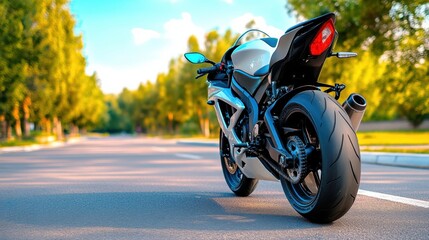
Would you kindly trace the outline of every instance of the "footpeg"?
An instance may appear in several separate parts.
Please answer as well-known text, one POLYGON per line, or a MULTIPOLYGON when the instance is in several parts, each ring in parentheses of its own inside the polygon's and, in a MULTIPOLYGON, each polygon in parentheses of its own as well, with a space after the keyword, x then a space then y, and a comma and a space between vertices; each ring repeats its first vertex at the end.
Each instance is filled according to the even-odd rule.
POLYGON ((238 144, 234 144, 234 148, 249 148, 250 145, 247 143, 236 143, 238 144))

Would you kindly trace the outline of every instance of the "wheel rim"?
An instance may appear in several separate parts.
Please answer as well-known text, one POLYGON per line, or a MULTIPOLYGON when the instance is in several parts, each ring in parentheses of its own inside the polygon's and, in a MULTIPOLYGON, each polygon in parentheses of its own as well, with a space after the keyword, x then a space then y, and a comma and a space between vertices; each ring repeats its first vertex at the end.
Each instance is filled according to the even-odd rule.
POLYGON ((224 157, 223 160, 224 158, 226 168, 229 173, 233 175, 234 174, 235 174, 238 168, 237 164, 233 163, 230 159, 229 157, 224 157))
POLYGON ((242 181, 243 175, 243 174, 236 163, 235 162, 230 155, 230 147, 229 142, 225 135, 222 132, 222 135, 220 143, 220 147, 221 159, 223 163, 224 169, 224 175, 226 179, 227 184, 229 185, 231 189, 237 189, 239 188, 242 181))
MULTIPOLYGON (((308 114, 300 109, 291 110, 285 119, 284 126, 298 129, 302 129, 298 136, 304 143, 306 147, 311 147, 315 149, 311 155, 307 156, 307 158, 309 169, 306 175, 301 182, 294 184, 286 180, 282 180, 287 187, 289 194, 294 200, 295 204, 301 207, 305 207, 311 205, 316 200, 319 193, 319 190, 322 177, 322 170, 320 146, 317 134, 308 114)), ((285 171, 294 171, 293 170, 287 170, 285 171)))

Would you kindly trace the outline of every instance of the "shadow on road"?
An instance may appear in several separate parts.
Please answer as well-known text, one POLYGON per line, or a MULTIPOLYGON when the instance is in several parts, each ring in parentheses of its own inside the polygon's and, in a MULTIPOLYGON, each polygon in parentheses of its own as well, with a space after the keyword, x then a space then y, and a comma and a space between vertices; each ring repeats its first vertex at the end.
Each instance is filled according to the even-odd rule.
MULTIPOLYGON (((66 194, 54 195, 43 195, 30 197, 5 199, 0 201, 0 219, 13 223, 49 227, 103 227, 126 228, 174 229, 191 230, 251 230, 256 229, 275 230, 300 229, 321 227, 308 222, 288 208, 283 207, 279 212, 278 206, 268 203, 256 206, 257 212, 255 214, 255 206, 247 205, 240 206, 237 211, 231 210, 230 206, 226 208, 219 204, 238 199, 230 194, 186 192, 117 192, 113 193, 66 194)), ((255 198, 250 201, 255 203, 255 198)))

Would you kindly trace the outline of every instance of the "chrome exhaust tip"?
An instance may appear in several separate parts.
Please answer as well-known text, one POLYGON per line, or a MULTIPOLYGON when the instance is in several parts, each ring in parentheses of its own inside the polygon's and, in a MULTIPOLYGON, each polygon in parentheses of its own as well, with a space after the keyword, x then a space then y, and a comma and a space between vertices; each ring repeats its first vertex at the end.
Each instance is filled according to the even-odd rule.
POLYGON ((344 109, 348 115, 351 121, 352 126, 354 129, 356 133, 358 129, 364 114, 367 104, 366 99, 362 96, 360 94, 352 93, 342 105, 344 109))

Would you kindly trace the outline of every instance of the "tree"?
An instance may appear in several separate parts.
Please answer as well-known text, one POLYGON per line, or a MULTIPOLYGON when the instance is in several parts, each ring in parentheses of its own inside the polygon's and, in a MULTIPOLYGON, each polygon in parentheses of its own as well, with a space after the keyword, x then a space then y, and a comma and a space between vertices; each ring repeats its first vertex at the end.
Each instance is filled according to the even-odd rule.
POLYGON ((390 1, 385 0, 379 1, 362 0, 358 1, 329 1, 289 0, 287 4, 290 13, 307 18, 312 18, 327 12, 335 12, 337 17, 336 28, 339 33, 339 38, 336 49, 358 52, 362 57, 351 64, 347 61, 335 61, 335 65, 331 64, 325 66, 320 79, 329 79, 333 81, 340 79, 344 81, 354 89, 359 87, 362 81, 369 83, 366 89, 362 89, 364 94, 369 94, 368 102, 375 103, 382 99, 381 104, 391 107, 387 110, 369 111, 366 119, 385 119, 397 116, 405 117, 416 126, 421 123, 424 117, 429 114, 429 92, 423 90, 420 83, 428 80, 429 42, 429 26, 427 25, 429 12, 429 4, 425 1, 412 1, 408 0, 390 1), (360 71, 376 73, 372 75, 363 75, 366 79, 350 79, 350 74, 362 75, 360 71), (372 66, 368 66, 367 62, 373 62, 372 66))
POLYGON ((75 22, 67 6, 69 1, 65 0, 37 0, 37 4, 35 21, 33 29, 34 53, 36 59, 33 70, 33 75, 32 82, 28 85, 32 85, 32 103, 35 115, 34 120, 42 125, 43 130, 50 133, 52 121, 54 125, 54 134, 61 140, 63 131, 63 125, 75 132, 81 127, 81 128, 95 125, 98 120, 102 115, 104 109, 103 96, 99 86, 96 74, 90 76, 86 75, 85 71, 86 61, 82 54, 83 45, 81 36, 74 35, 74 28, 75 22))
POLYGON ((23 125, 25 135, 29 136, 29 121, 36 122, 47 135, 51 133, 53 123, 55 135, 61 140, 63 133, 62 127, 72 125, 78 127, 86 127, 94 125, 102 115, 104 109, 103 95, 100 89, 96 75, 88 76, 85 72, 86 61, 82 55, 83 44, 81 36, 76 36, 74 32, 75 21, 69 10, 67 0, 0 0, 0 127, 0 138, 11 137, 13 132, 10 126, 14 125, 15 135, 20 138, 22 134, 21 125, 23 125))
POLYGON ((0 138, 10 138, 12 134, 11 125, 14 124, 15 128, 15 132, 18 137, 22 136, 21 125, 21 103, 25 98, 27 89, 25 83, 28 73, 28 63, 26 59, 31 48, 31 40, 28 34, 31 24, 33 2, 29 0, 24 0, 10 1, 2 0, 0 3, 0 117, 2 124, 0 138))

